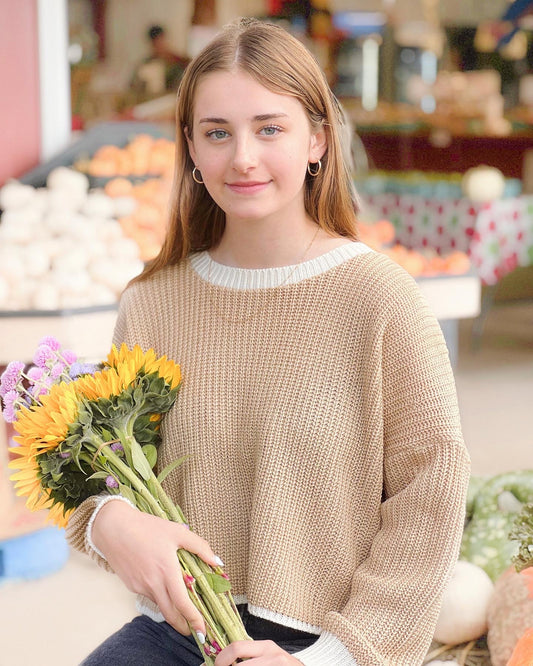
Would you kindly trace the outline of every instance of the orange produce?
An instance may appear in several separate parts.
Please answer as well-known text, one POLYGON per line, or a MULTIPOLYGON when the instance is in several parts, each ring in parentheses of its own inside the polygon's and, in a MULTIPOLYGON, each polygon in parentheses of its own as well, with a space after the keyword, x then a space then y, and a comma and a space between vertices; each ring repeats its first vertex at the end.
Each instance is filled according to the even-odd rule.
POLYGON ((77 167, 95 177, 124 176, 128 175, 139 176, 150 174, 157 175, 167 175, 172 173, 174 165, 174 142, 164 138, 154 138, 146 134, 137 135, 123 148, 108 144, 97 149, 92 158, 85 163, 77 167))
POLYGON ((165 236, 167 223, 169 198, 171 189, 171 179, 151 179, 135 185, 122 178, 116 178, 107 183, 105 189, 106 193, 113 197, 132 196, 137 202, 137 206, 132 214, 119 218, 119 222, 125 236, 135 241, 139 247, 140 257, 143 261, 147 261, 155 257, 159 252, 165 236))
POLYGON ((107 182, 104 188, 105 193, 112 198, 127 196, 131 196, 133 191, 133 183, 125 178, 115 178, 107 182))
POLYGON ((471 266, 469 258, 465 252, 455 251, 445 257, 446 267, 446 271, 448 274, 457 275, 463 274, 469 271, 471 266))
POLYGON ((459 275, 466 273, 470 270, 470 261, 465 252, 456 251, 441 257, 436 251, 429 248, 421 250, 409 249, 397 243, 391 247, 395 237, 395 227, 389 220, 380 220, 374 223, 359 222, 358 227, 360 240, 372 248, 387 255, 413 276, 459 275))
POLYGON ((533 627, 527 629, 518 641, 506 666, 531 666, 533 663, 533 627))

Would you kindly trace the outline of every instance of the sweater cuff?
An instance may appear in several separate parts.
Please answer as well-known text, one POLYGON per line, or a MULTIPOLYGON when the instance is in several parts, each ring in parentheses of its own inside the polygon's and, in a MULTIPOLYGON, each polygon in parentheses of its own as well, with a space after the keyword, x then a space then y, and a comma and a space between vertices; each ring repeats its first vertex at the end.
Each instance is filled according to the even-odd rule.
POLYGON ((344 645, 337 637, 330 633, 325 632, 320 635, 317 641, 307 648, 298 652, 292 654, 292 656, 302 662, 303 666, 357 666, 357 663, 344 645))
POLYGON ((131 507, 136 508, 130 500, 120 495, 108 495, 100 497, 88 522, 86 530, 85 539, 87 546, 106 562, 107 560, 103 553, 97 548, 92 539, 92 528, 94 521, 102 507, 111 500, 120 500, 128 503, 131 507))

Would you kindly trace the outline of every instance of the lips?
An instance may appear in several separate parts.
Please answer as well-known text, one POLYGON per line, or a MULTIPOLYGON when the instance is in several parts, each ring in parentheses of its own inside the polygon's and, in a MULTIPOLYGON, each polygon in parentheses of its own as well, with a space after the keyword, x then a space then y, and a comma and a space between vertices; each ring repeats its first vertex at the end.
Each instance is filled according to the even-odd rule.
POLYGON ((233 192, 239 194, 255 194, 262 191, 267 188, 271 181, 262 182, 258 181, 247 181, 245 182, 239 182, 227 183, 227 187, 233 192))

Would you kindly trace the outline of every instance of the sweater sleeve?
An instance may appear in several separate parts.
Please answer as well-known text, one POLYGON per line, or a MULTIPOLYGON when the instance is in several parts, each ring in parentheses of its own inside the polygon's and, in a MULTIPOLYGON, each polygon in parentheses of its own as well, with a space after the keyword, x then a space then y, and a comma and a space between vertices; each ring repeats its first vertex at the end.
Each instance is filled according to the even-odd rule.
POLYGON ((454 380, 440 326, 424 301, 416 284, 408 277, 401 280, 405 286, 395 291, 387 318, 382 327, 383 497, 380 512, 380 526, 367 557, 355 571, 349 600, 342 611, 328 613, 321 627, 342 641, 359 666, 416 666, 422 663, 431 642, 444 590, 457 558, 462 534, 470 460, 463 441, 454 380))

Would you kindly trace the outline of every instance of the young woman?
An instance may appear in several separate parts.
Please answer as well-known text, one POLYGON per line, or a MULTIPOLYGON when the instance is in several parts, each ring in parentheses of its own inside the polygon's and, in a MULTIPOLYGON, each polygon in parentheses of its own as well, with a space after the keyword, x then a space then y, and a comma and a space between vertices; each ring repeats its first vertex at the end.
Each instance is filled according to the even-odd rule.
POLYGON ((469 461, 461 434, 454 382, 440 328, 411 278, 388 259, 356 240, 356 203, 338 139, 342 114, 318 66, 302 45, 279 27, 245 19, 227 28, 190 64, 179 89, 177 120, 177 161, 174 203, 165 245, 157 258, 122 296, 114 342, 153 348, 181 363, 184 381, 176 404, 164 421, 160 466, 188 453, 190 459, 165 485, 190 520, 190 530, 142 513, 123 502, 90 497, 72 516, 68 530, 71 543, 117 573, 130 589, 140 594, 140 615, 104 643, 83 664, 165 664, 197 666, 203 661, 188 630, 205 633, 204 622, 190 602, 177 569, 175 551, 181 547, 199 553, 209 564, 223 559, 252 641, 234 643, 219 654, 215 666, 227 666, 243 658, 252 666, 379 666, 414 666, 421 663, 431 640, 442 593, 456 558, 461 537, 469 461))

